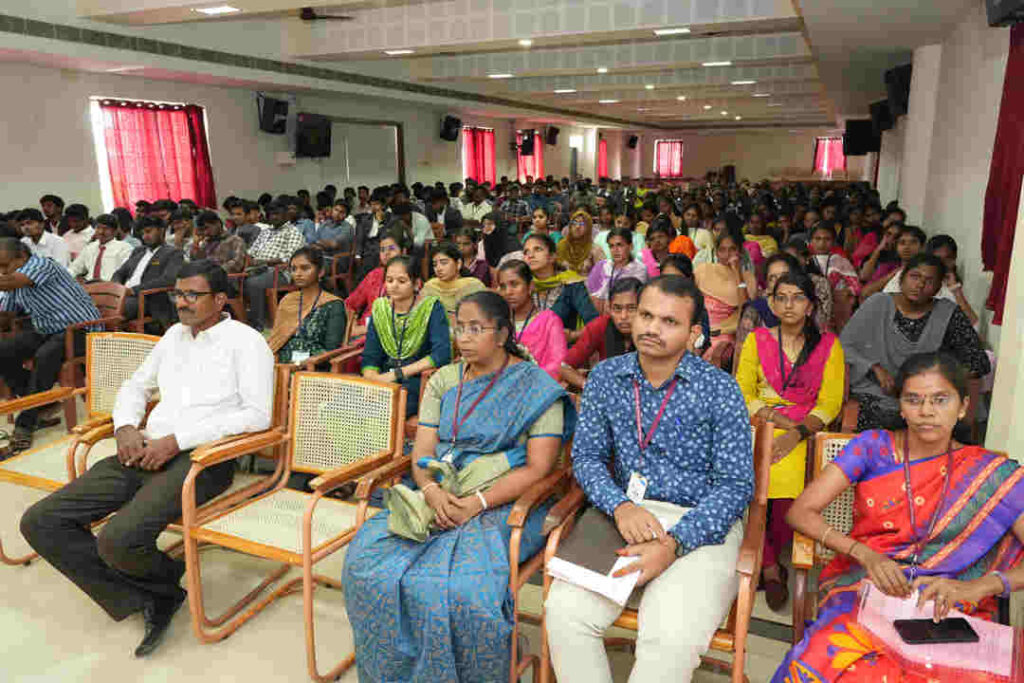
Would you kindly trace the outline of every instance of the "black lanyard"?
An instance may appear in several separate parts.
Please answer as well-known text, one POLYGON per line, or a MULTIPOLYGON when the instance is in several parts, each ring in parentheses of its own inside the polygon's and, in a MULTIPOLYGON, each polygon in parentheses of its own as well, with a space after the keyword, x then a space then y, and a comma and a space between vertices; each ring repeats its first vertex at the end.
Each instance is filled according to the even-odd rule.
MULTIPOLYGON (((406 331, 415 302, 415 299, 403 321, 403 325, 396 349, 396 367, 403 359, 403 348, 406 331)), ((392 308, 391 314, 392 330, 392 334, 397 336, 397 325, 395 305, 393 301, 391 302, 392 308)))
POLYGON ((531 309, 529 313, 525 319, 521 328, 518 334, 515 339, 519 343, 528 326, 531 319, 536 311, 536 307, 531 304, 531 309))
POLYGON ((947 462, 942 496, 937 507, 930 520, 927 532, 923 535, 919 535, 917 530, 914 498, 911 481, 909 457, 909 449, 905 435, 903 441, 903 465, 905 480, 905 491, 912 536, 911 571, 911 581, 916 577, 918 561, 921 550, 934 531, 935 526, 944 507, 949 489, 953 464, 952 441, 946 453, 947 462))
POLYGON ((300 296, 299 307, 297 315, 298 320, 297 325, 298 331, 301 332, 304 330, 306 321, 312 317, 316 310, 319 300, 322 295, 322 290, 318 289, 318 293, 313 305, 309 313, 309 315, 304 318, 302 314, 303 293, 300 289, 300 296))
POLYGON ((782 379, 782 388, 780 394, 785 391, 791 381, 792 381, 797 369, 795 363, 788 377, 787 376, 785 370, 785 363, 787 359, 783 346, 781 329, 780 325, 778 332, 779 358, 780 372, 782 379))

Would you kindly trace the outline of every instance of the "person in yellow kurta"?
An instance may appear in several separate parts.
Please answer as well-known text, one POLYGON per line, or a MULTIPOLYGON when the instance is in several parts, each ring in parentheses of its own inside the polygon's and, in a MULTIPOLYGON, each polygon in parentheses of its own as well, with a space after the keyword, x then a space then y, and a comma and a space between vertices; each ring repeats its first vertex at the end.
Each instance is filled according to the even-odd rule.
POLYGON ((768 604, 775 611, 781 610, 789 599, 785 571, 778 561, 779 554, 793 534, 784 520, 792 501, 803 491, 808 438, 833 421, 841 411, 845 381, 845 360, 841 345, 835 334, 820 332, 814 323, 815 291, 813 281, 803 271, 783 274, 776 282, 769 297, 770 307, 781 323, 773 328, 756 328, 743 342, 736 377, 751 416, 757 416, 776 424, 768 497, 770 506, 764 548, 762 577, 768 604))
POLYGON ((435 246, 432 261, 435 277, 424 283, 422 291, 424 296, 436 296, 442 303, 449 321, 449 329, 454 330, 454 317, 458 301, 469 294, 487 289, 478 278, 463 276, 463 263, 461 251, 452 242, 443 242, 435 246))

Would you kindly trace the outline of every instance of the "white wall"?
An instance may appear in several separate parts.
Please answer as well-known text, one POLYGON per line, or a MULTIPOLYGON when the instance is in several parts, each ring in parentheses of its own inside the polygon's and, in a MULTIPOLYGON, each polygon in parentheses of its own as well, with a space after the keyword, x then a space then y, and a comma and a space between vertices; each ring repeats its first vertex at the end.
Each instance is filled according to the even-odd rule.
POLYGON ((929 175, 932 141, 935 135, 936 112, 940 97, 939 81, 942 74, 943 45, 925 45, 914 50, 912 79, 907 113, 904 122, 904 149, 902 157, 902 165, 900 195, 901 205, 907 213, 907 221, 912 224, 920 225, 924 219, 926 198, 930 180, 929 175))
POLYGON ((883 205, 894 200, 899 200, 901 193, 901 172, 907 116, 901 116, 895 123, 893 128, 882 133, 879 157, 879 167, 877 188, 883 205))

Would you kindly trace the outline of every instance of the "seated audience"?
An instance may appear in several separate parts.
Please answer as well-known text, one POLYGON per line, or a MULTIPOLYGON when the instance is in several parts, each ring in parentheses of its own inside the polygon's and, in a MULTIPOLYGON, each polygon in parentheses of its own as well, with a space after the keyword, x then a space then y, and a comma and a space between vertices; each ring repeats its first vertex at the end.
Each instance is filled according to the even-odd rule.
POLYGON ((822 221, 813 228, 808 246, 818 271, 826 278, 832 291, 833 309, 833 317, 829 324, 833 330, 841 331, 852 314, 861 290, 861 283, 857 271, 847 258, 841 254, 835 253, 835 233, 832 225, 822 221))
POLYGON ((946 267, 946 276, 937 296, 942 297, 944 291, 951 293, 955 301, 974 326, 978 324, 979 319, 973 308, 963 293, 962 282, 957 269, 958 244, 950 235, 940 234, 929 238, 926 247, 926 251, 938 257, 946 267))
POLYGON ((129 210, 122 207, 117 207, 111 210, 111 215, 115 217, 117 221, 116 239, 125 242, 132 250, 142 245, 142 241, 133 235, 134 224, 134 220, 129 210))
POLYGON ((589 297, 582 277, 573 270, 561 270, 556 259, 556 247, 549 237, 541 235, 534 235, 527 239, 524 248, 524 257, 533 274, 534 302, 540 310, 551 310, 558 315, 567 331, 569 341, 574 341, 578 335, 578 328, 597 317, 598 313, 589 297))
POLYGON ((463 259, 459 248, 451 242, 444 241, 433 248, 432 261, 434 276, 423 285, 422 294, 428 297, 435 297, 439 299, 448 317, 450 329, 454 327, 454 316, 458 300, 471 293, 485 289, 484 284, 477 278, 463 275, 463 259))
POLYGON ((465 270, 472 276, 481 281, 485 287, 491 287, 491 277, 490 266, 486 259, 480 255, 479 234, 472 226, 465 226, 454 232, 454 241, 460 252, 465 270))
MULTIPOLYGON (((183 266, 175 285, 174 297, 181 323, 168 330, 133 376, 121 386, 112 412, 118 453, 100 461, 69 484, 32 506, 21 519, 21 532, 34 550, 82 589, 116 621, 141 611, 146 633, 134 653, 139 658, 155 651, 187 593, 178 585, 185 570, 184 560, 172 558, 159 550, 155 542, 166 526, 181 516, 182 486, 191 467, 190 453, 195 447, 228 436, 270 428, 273 393, 273 357, 261 336, 243 324, 229 319, 223 311, 230 285, 225 272, 216 264, 201 260, 183 266), (158 390, 160 400, 147 418, 147 403, 158 390), (114 513, 94 535, 91 525, 114 513)), ((232 482, 235 464, 230 461, 205 469, 196 480, 197 503, 202 504, 226 490, 232 482)))
POLYGON ((53 194, 46 194, 41 197, 39 201, 41 211, 45 219, 44 230, 60 237, 67 230, 67 219, 62 215, 63 213, 65 204, 62 198, 53 194))
MULTIPOLYGON (((907 427, 898 431, 871 431, 860 434, 808 486, 791 507, 786 519, 794 529, 836 552, 818 578, 819 614, 776 672, 772 683, 802 683, 812 671, 816 681, 960 680, 932 663, 918 664, 899 656, 856 623, 861 588, 867 580, 884 594, 914 600, 939 622, 954 609, 991 622, 998 617, 997 599, 1024 588, 1024 565, 1021 561, 1024 538, 1024 480, 1015 461, 977 446, 965 446, 954 438, 954 427, 967 410, 967 372, 950 353, 933 352, 909 356, 902 365, 894 389, 907 427), (828 525, 821 511, 851 485, 854 489, 855 525, 848 535, 828 525)), ((969 675, 966 680, 989 678, 969 675)))
POLYGON ((744 232, 744 236, 746 240, 756 242, 760 247, 762 255, 767 258, 778 251, 778 245, 774 237, 769 234, 766 224, 762 216, 756 213, 752 213, 749 217, 744 232))
POLYGON ((548 235, 556 245, 561 241, 563 237, 562 233, 554 229, 550 224, 550 217, 549 210, 543 206, 539 206, 532 211, 532 220, 529 231, 523 237, 523 241, 530 236, 534 234, 548 235))
MULTIPOLYGON (((862 260, 859 273, 861 281, 867 284, 861 295, 862 301, 881 289, 887 282, 887 278, 900 269, 902 260, 896 249, 897 238, 902 228, 902 224, 892 224, 884 230, 883 236, 870 253, 862 260), (883 284, 875 288, 870 285, 881 280, 883 284)), ((908 239, 907 246, 912 245, 908 239)), ((855 250, 855 255, 861 249, 855 250)))
POLYGON ((770 304, 770 293, 780 277, 788 273, 806 272, 811 279, 815 289, 815 298, 813 312, 815 325, 821 333, 830 330, 831 325, 822 310, 832 311, 831 289, 823 278, 807 272, 797 258, 790 253, 788 245, 786 250, 775 254, 766 261, 766 286, 762 291, 762 295, 749 301, 743 306, 736 333, 736 347, 741 348, 748 334, 758 327, 774 327, 779 324, 770 304))
POLYGON ((57 264, 66 268, 70 265, 71 259, 68 246, 64 239, 57 234, 46 230, 43 214, 39 210, 32 208, 27 208, 18 215, 21 232, 24 236, 20 239, 34 255, 54 260, 57 264))
POLYGON ((300 289, 287 293, 279 303, 274 325, 266 341, 280 363, 300 363, 311 357, 339 348, 343 342, 347 323, 345 304, 340 298, 323 289, 320 279, 324 276, 325 261, 323 255, 315 245, 298 248, 288 263, 293 284, 300 289))
POLYGON ((417 414, 419 400, 420 374, 430 368, 440 368, 451 360, 451 343, 447 318, 442 304, 436 297, 424 296, 419 290, 420 277, 409 256, 398 256, 389 260, 384 268, 384 283, 386 295, 373 301, 360 368, 363 376, 374 380, 400 383, 407 391, 407 417, 417 414))
POLYGON ((528 350, 534 361, 557 380, 560 367, 567 352, 565 334, 561 319, 552 310, 538 310, 534 300, 533 276, 528 265, 522 260, 514 259, 506 262, 497 269, 498 290, 511 310, 516 342, 528 350))
MULTIPOLYGON (((674 237, 671 227, 663 224, 656 224, 647 228, 645 236, 646 248, 645 252, 650 255, 650 260, 658 267, 654 269, 648 264, 648 276, 652 279, 660 274, 660 265, 671 252, 670 247, 674 237)), ((688 261, 693 257, 687 256, 688 261)))
POLYGON ((762 578, 769 607, 779 613, 789 600, 786 572, 779 560, 793 533, 785 521, 786 512, 804 487, 808 439, 831 423, 841 412, 845 382, 845 362, 842 348, 836 336, 819 330, 814 320, 816 301, 814 286, 809 277, 797 268, 776 278, 771 287, 771 305, 778 323, 770 327, 758 327, 744 340, 735 377, 745 398, 750 415, 776 424, 768 495, 770 507, 764 546, 762 578))
POLYGON ((451 206, 447 194, 444 189, 434 187, 428 196, 429 202, 426 208, 426 216, 431 226, 434 240, 452 239, 463 226, 463 218, 460 211, 451 206))
POLYGON ((70 259, 74 260, 81 252, 87 243, 92 240, 93 230, 89 221, 89 209, 83 204, 71 204, 65 209, 64 216, 67 222, 68 229, 62 236, 68 248, 70 259))
POLYGON ((354 253, 356 261, 356 278, 361 281, 369 272, 383 264, 378 261, 381 237, 388 231, 384 228, 390 221, 390 216, 386 208, 386 198, 383 192, 375 191, 370 198, 370 212, 358 215, 361 220, 357 221, 354 242, 354 253))
POLYGON ((601 249, 593 241, 592 217, 585 211, 579 210, 572 214, 563 238, 556 247, 558 263, 567 270, 586 276, 596 263, 604 259, 604 255, 601 249))
MULTIPOLYGON (((0 375, 15 398, 48 391, 57 380, 65 357, 65 331, 70 325, 98 319, 101 315, 89 296, 64 268, 51 259, 32 254, 26 245, 13 238, 0 238, 0 330, 10 333, 0 338, 0 375), (12 331, 12 323, 17 314, 28 316, 31 324, 12 331), (33 362, 31 369, 25 369, 24 364, 30 358, 33 362)), ((39 407, 21 411, 15 422, 15 427, 8 444, 0 449, 0 460, 28 449, 32 443, 34 431, 39 427, 51 426, 60 420, 41 423, 39 407)), ((74 336, 75 352, 84 353, 84 330, 74 336)))
POLYGON ((462 203, 460 209, 464 220, 473 220, 482 221, 483 217, 493 211, 491 204, 486 201, 488 192, 486 187, 482 185, 475 185, 470 193, 471 201, 462 203))
POLYGON ((856 430, 879 429, 897 429, 903 426, 895 379, 898 370, 911 355, 942 350, 951 352, 972 376, 979 377, 989 373, 990 363, 977 334, 962 311, 950 300, 934 298, 945 275, 945 266, 936 256, 920 253, 909 260, 899 277, 901 291, 895 294, 881 293, 864 302, 843 330, 841 338, 850 372, 850 395, 861 403, 856 430))
POLYGON ((220 218, 214 211, 202 211, 196 218, 196 236, 191 247, 190 260, 210 260, 223 268, 229 274, 242 272, 245 268, 247 252, 247 247, 244 239, 238 234, 227 234, 220 218))
POLYGON ((118 230, 118 219, 110 214, 102 214, 95 219, 94 232, 94 240, 88 243, 79 255, 71 264, 69 270, 73 276, 89 281, 110 281, 117 270, 130 256, 133 250, 126 242, 116 239, 118 230))
MULTIPOLYGON (((354 634, 358 675, 363 683, 404 680, 429 681, 507 681, 513 620, 510 608, 508 548, 512 529, 506 523, 512 503, 555 468, 561 444, 572 435, 575 413, 562 388, 533 363, 525 361, 516 341, 508 305, 494 292, 478 292, 461 301, 457 313, 456 337, 463 360, 441 368, 427 384, 412 456, 413 491, 402 484, 389 491, 387 509, 366 521, 347 550, 342 578, 348 615, 354 634), (420 524, 420 514, 433 521, 427 528, 420 524)), ((520 542, 521 559, 543 551, 542 523, 550 505, 541 504, 529 515, 520 542)))
POLYGON ((633 235, 629 229, 615 228, 610 232, 607 241, 612 258, 598 262, 591 270, 586 281, 587 288, 599 312, 604 312, 608 302, 610 288, 621 277, 631 277, 646 283, 647 277, 647 267, 640 261, 635 259, 632 251, 633 245, 633 235))
MULTIPOLYGON (((735 380, 688 353, 700 333, 701 294, 692 283, 678 276, 662 276, 649 282, 642 292, 631 334, 638 350, 598 364, 586 383, 572 456, 574 474, 590 504, 613 520, 626 545, 619 554, 637 559, 616 574, 640 573, 639 631, 631 681, 688 681, 734 600, 738 586, 735 569, 742 536, 742 517, 754 489, 749 418, 735 380), (638 445, 638 428, 644 435, 638 445)), ((545 619, 554 670, 560 681, 612 682, 612 677, 602 638, 623 608, 608 598, 556 579, 546 600, 545 619)))
POLYGON ((720 345, 735 342, 735 335, 738 324, 740 308, 757 290, 757 283, 752 271, 741 268, 742 239, 732 232, 725 231, 716 238, 715 260, 696 264, 694 268, 694 281, 703 295, 711 326, 711 344, 704 358, 709 358, 713 350, 720 345))
MULTIPOLYGON (((263 229, 253 243, 248 252, 250 264, 245 281, 245 296, 249 309, 248 323, 255 329, 261 331, 266 326, 267 306, 266 291, 272 287, 275 280, 274 273, 275 268, 287 263, 293 253, 304 244, 303 235, 299 228, 288 220, 288 215, 298 215, 299 209, 296 201, 290 201, 288 205, 276 201, 267 206, 267 218, 270 224, 267 228, 263 229)), ((278 284, 287 284, 287 272, 282 269, 278 277, 278 284)))
MULTIPOLYGON (((384 272, 385 268, 381 265, 369 272, 362 280, 345 302, 348 313, 358 318, 352 329, 352 337, 361 337, 366 334, 366 329, 374 301, 378 298, 386 295, 384 272)), ((395 230, 387 233, 379 240, 379 257, 374 260, 381 263, 387 263, 395 257, 407 255, 411 244, 403 232, 395 230)))
POLYGON ((714 241, 712 233, 710 229, 710 221, 705 221, 702 217, 701 207, 696 203, 692 203, 685 207, 682 213, 683 222, 688 235, 693 243, 696 250, 698 251, 708 248, 713 248, 714 241))
POLYGON ((633 350, 633 342, 631 334, 633 320, 636 314, 639 293, 644 284, 636 278, 625 277, 617 280, 610 289, 608 313, 602 315, 588 323, 574 345, 568 351, 560 367, 560 378, 571 387, 583 389, 586 379, 580 371, 595 355, 598 362, 624 354, 633 350))
MULTIPOLYGON (((495 208, 500 217, 503 224, 507 226, 511 233, 518 236, 522 231, 527 230, 534 221, 535 213, 529 202, 521 198, 519 184, 510 184, 507 189, 507 196, 495 208)), ((545 220, 548 216, 546 205, 538 204, 537 208, 543 209, 545 220)))
MULTIPOLYGON (((484 257, 491 268, 497 267, 503 259, 520 250, 519 243, 516 237, 509 232, 506 226, 500 224, 500 216, 498 212, 491 212, 484 215, 479 224, 482 240, 482 249, 484 257)), ((465 225, 475 227, 477 222, 471 219, 467 219, 465 225)))
MULTIPOLYGON (((135 249, 129 257, 112 276, 112 281, 124 285, 132 290, 125 301, 125 317, 129 320, 137 319, 139 311, 139 294, 145 290, 165 288, 173 286, 183 265, 182 251, 165 243, 165 224, 159 217, 143 217, 139 222, 144 246, 135 249)), ((167 294, 161 293, 146 298, 147 306, 147 317, 152 317, 157 327, 167 327, 173 322, 174 312, 167 294)))
POLYGON ((188 260, 194 240, 195 234, 194 214, 185 206, 179 205, 179 208, 172 213, 168 223, 171 234, 169 240, 171 244, 182 251, 188 260))

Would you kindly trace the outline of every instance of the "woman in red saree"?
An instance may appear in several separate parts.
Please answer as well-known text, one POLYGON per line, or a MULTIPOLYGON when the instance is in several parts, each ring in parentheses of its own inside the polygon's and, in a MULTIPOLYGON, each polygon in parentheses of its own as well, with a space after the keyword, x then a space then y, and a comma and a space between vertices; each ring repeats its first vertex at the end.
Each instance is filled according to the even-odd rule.
POLYGON ((975 446, 963 446, 952 439, 952 429, 966 409, 967 375, 950 354, 938 352, 912 356, 901 369, 899 384, 900 406, 909 429, 901 432, 870 431, 860 434, 805 490, 786 516, 793 528, 835 550, 838 556, 822 571, 819 581, 821 599, 817 618, 777 671, 772 683, 807 683, 860 681, 919 682, 956 679, 974 681, 1002 680, 983 673, 947 672, 917 666, 901 660, 857 621, 858 595, 863 581, 870 580, 886 594, 909 599, 919 587, 921 604, 933 603, 935 618, 943 618, 952 607, 979 618, 994 619, 997 597, 1024 588, 1024 470, 1010 459, 975 446), (856 484, 853 527, 848 537, 828 525, 819 512, 851 484, 856 484))

